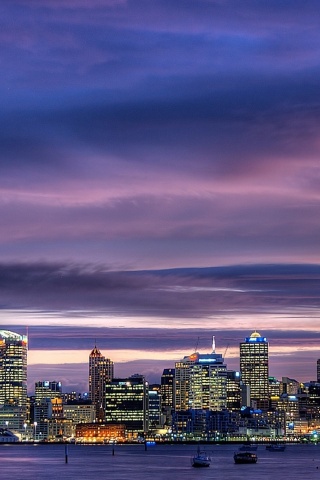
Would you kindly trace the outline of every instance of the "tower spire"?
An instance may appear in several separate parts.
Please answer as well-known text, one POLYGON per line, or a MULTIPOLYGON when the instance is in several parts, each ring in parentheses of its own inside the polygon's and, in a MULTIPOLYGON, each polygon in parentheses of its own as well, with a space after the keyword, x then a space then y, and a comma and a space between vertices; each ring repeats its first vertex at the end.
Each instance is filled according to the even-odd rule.
POLYGON ((213 336, 212 339, 212 353, 215 353, 215 336, 213 336))

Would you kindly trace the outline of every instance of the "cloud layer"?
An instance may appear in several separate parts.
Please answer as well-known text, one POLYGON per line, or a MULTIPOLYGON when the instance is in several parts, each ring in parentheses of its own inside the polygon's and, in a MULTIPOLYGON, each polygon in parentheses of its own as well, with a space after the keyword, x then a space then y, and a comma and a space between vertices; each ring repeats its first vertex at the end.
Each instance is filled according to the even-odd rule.
MULTIPOLYGON (((129 349, 145 349, 147 344, 136 337, 137 324, 155 350, 164 347, 156 342, 153 330, 160 325, 164 332, 174 326, 190 342, 198 318, 206 334, 227 324, 227 329, 250 330, 258 324, 267 332, 286 329, 294 347, 297 332, 307 331, 306 346, 318 328, 319 309, 320 167, 319 7, 315 0, 282 2, 197 0, 157 0, 64 0, 3 0, 0 7, 1 76, 0 81, 0 299, 3 325, 106 327, 116 347, 118 332, 111 329, 120 325, 133 334, 129 349)), ((81 348, 88 348, 83 339, 97 336, 87 330, 81 341, 73 330, 81 348)), ((32 339, 40 350, 48 343, 45 336, 32 339)), ((48 345, 51 349, 73 348, 71 339, 66 344, 48 345)), ((295 363, 291 355, 286 367, 295 363)), ((186 348, 184 343, 169 348, 186 348)), ((277 356, 279 364, 287 358, 277 356)))

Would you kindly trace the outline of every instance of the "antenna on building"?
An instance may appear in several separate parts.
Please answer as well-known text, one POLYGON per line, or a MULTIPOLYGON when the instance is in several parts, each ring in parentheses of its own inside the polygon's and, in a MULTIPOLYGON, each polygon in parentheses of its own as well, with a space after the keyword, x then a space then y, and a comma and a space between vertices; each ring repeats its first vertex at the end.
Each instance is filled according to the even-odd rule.
POLYGON ((198 335, 196 344, 195 349, 195 353, 196 353, 198 348, 199 342, 199 337, 198 335))
POLYGON ((229 346, 229 343, 228 343, 224 352, 223 359, 224 362, 229 346))
POLYGON ((212 339, 212 353, 215 353, 215 336, 213 336, 212 339))

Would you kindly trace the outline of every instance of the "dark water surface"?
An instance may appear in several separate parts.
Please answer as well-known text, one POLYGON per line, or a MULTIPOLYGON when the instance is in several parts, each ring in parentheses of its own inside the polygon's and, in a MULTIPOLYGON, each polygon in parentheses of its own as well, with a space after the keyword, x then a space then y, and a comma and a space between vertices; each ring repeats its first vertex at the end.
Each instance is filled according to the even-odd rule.
POLYGON ((199 469, 191 468, 190 459, 197 448, 193 445, 158 445, 145 450, 143 445, 115 445, 115 455, 112 455, 112 447, 108 445, 85 446, 79 445, 68 445, 68 464, 65 463, 65 445, 36 445, 0 445, 0 478, 12 480, 33 480, 37 479, 56 480, 82 479, 135 480, 166 480, 183 479, 190 480, 239 479, 243 480, 254 479, 272 479, 309 480, 316 479, 320 480, 320 445, 288 445, 284 452, 270 452, 260 445, 257 451, 258 459, 257 464, 247 465, 235 465, 233 461, 233 454, 237 447, 232 445, 208 445, 207 452, 212 456, 212 462, 209 468, 199 469))

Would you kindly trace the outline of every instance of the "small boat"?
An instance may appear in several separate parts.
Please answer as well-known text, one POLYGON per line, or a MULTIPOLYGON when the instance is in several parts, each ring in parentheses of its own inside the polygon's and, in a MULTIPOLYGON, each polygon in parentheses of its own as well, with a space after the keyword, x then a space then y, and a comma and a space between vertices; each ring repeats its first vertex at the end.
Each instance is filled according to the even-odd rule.
POLYGON ((251 452, 235 452, 234 455, 234 462, 237 464, 246 464, 257 463, 257 456, 255 453, 251 452))
POLYGON ((239 451, 256 451, 258 447, 258 445, 254 444, 247 442, 249 443, 244 443, 240 448, 239 446, 239 451))
POLYGON ((205 451, 201 451, 200 448, 200 446, 198 446, 197 453, 191 459, 191 463, 193 467, 209 467, 211 462, 211 458, 209 457, 205 451))
POLYGON ((266 448, 267 450, 275 452, 282 452, 286 449, 286 445, 285 444, 277 443, 272 444, 272 443, 266 446, 266 448))

